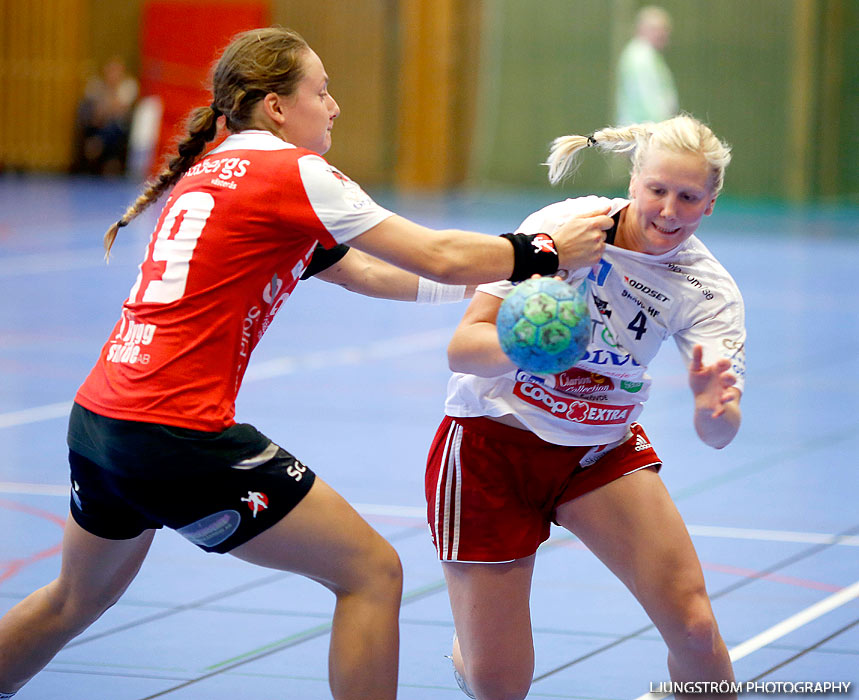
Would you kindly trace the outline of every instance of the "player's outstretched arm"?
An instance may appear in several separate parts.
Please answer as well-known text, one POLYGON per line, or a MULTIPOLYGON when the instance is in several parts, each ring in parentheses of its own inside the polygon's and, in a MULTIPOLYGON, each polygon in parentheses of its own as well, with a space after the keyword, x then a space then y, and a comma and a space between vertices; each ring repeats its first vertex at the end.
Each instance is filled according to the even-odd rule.
MULTIPOLYGON (((440 282, 451 284, 474 284, 511 278, 514 271, 514 246, 505 238, 457 230, 433 230, 394 215, 350 241, 350 245, 418 275, 440 282)), ((604 212, 572 218, 552 233, 560 267, 574 269, 595 264, 604 249, 605 231, 614 223, 604 212)), ((543 271, 527 269, 525 276, 543 271)))
POLYGON ((502 299, 482 292, 477 292, 469 305, 448 346, 448 354, 449 366, 452 371, 472 374, 487 377, 497 376, 515 369, 515 365, 502 350, 497 333, 496 320, 502 299))
POLYGON ((697 433, 703 442, 717 449, 721 449, 730 443, 738 432, 741 421, 740 399, 742 393, 734 386, 736 379, 731 371, 731 362, 723 358, 711 365, 703 365, 703 347, 697 344, 693 349, 692 361, 689 368, 689 382, 695 399, 694 422, 697 433))
MULTIPOLYGON (((419 275, 405 270, 360 250, 350 247, 347 253, 334 265, 313 275, 317 278, 341 286, 349 291, 372 297, 405 301, 421 301, 418 292, 419 288, 427 286, 426 280, 422 283, 419 275)), ((459 299, 472 297, 476 285, 471 285, 455 294, 459 299)), ((433 290, 443 287, 450 291, 450 301, 454 301, 453 295, 457 288, 432 282, 433 290)), ((442 292, 436 296, 446 296, 442 292)), ((449 300, 445 298, 436 303, 449 300)))
POLYGON ((464 231, 450 230, 438 231, 424 227, 400 216, 394 215, 349 241, 349 245, 415 274, 440 282, 451 284, 467 284, 501 280, 510 276, 513 269, 513 247, 504 239, 464 231))

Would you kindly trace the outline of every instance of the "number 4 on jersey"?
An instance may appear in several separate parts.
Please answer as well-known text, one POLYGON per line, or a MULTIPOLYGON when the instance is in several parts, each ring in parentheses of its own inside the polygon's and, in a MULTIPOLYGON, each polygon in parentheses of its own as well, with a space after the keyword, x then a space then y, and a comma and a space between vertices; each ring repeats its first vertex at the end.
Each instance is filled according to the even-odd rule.
POLYGON ((640 340, 643 335, 647 330, 646 325, 647 316, 643 311, 639 311, 633 320, 633 321, 628 324, 627 328, 635 333, 635 339, 636 341, 640 340))

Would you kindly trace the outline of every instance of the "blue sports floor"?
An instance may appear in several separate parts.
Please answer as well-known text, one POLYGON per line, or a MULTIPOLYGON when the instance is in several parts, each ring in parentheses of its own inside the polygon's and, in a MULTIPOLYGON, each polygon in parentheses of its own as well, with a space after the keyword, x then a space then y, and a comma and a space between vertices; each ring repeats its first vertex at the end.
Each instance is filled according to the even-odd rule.
MULTIPOLYGON (((707 449, 694 435, 684 369, 673 345, 666 346, 654 370, 655 391, 641 419, 665 463, 662 474, 689 526, 704 567, 722 633, 734 654, 737 680, 859 682, 859 284, 859 210, 760 207, 722 202, 698 232, 736 278, 746 298, 749 341, 743 428, 735 442, 723 451, 707 449)), ((405 568, 405 592, 401 614, 400 697, 406 700, 460 699, 447 659, 453 628, 443 580, 423 519, 423 469, 426 450, 440 418, 447 375, 445 345, 466 304, 432 307, 365 299, 315 280, 301 283, 258 348, 239 398, 238 412, 318 471, 397 547, 405 568)), ((64 437, 69 403, 112 326, 130 288, 155 212, 121 232, 109 267, 102 262, 101 236, 135 194, 135 185, 120 181, 5 178, 0 186, 0 614, 57 574, 68 487, 64 437)), ((326 657, 333 598, 323 587, 296 576, 256 568, 227 556, 205 555, 173 532, 161 530, 136 581, 121 601, 63 651, 18 696, 21 700, 274 699, 328 699, 326 657)), ((537 652, 536 678, 529 697, 634 700, 668 678, 663 644, 628 591, 575 539, 558 530, 538 556, 532 600, 537 652)), ((456 195, 435 199, 385 197, 371 191, 382 203, 423 223, 501 233, 550 200, 543 195, 456 195)))

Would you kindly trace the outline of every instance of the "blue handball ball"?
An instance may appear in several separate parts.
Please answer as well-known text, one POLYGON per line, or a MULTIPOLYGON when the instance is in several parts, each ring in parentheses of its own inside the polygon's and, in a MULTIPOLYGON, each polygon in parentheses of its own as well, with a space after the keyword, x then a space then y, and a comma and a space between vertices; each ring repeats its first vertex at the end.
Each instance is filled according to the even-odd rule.
POLYGON ((562 372, 570 368, 584 356, 590 335, 590 318, 587 304, 586 285, 584 281, 577 288, 550 276, 525 280, 517 285, 501 304, 497 318, 497 330, 502 349, 517 366, 527 371, 552 374, 562 372))

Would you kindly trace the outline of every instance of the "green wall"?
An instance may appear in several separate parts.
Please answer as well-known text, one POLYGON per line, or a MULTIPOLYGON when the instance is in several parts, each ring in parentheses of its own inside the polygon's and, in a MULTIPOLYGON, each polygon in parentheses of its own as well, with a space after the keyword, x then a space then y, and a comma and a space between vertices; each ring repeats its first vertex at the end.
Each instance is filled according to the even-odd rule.
MULTIPOLYGON (((856 41, 858 0, 663 0, 660 4, 671 13, 675 26, 665 58, 674 72, 682 108, 708 123, 719 137, 734 146, 734 158, 726 178, 725 194, 759 198, 823 199, 832 198, 859 201, 857 105, 859 89, 859 48, 856 41)), ((614 61, 631 31, 634 14, 643 3, 632 0, 486 0, 482 71, 472 179, 479 183, 544 186, 546 168, 540 166, 553 137, 569 133, 586 134, 612 122, 614 61)), ((575 178, 562 187, 565 192, 622 188, 626 163, 588 151, 575 178)))

